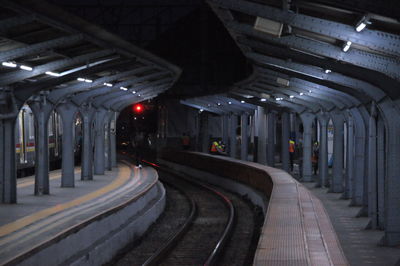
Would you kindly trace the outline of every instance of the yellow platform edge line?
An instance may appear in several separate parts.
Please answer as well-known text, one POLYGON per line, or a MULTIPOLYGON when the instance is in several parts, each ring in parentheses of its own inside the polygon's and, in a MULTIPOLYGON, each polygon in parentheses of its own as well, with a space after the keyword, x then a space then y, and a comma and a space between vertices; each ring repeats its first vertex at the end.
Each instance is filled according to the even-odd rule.
POLYGON ((131 170, 128 166, 124 166, 119 168, 118 176, 113 182, 106 186, 100 189, 78 198, 74 200, 45 209, 30 215, 24 217, 13 222, 7 224, 0 227, 0 237, 2 237, 18 230, 48 216, 49 216, 64 210, 78 205, 93 199, 101 196, 117 188, 122 185, 130 179, 131 174, 131 170))

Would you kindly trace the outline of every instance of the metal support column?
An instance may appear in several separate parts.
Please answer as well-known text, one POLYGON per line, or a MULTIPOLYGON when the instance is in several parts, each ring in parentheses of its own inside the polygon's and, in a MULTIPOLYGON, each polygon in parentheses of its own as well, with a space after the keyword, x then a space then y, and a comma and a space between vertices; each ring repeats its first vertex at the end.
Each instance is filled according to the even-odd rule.
POLYGON ((300 116, 302 120, 303 124, 303 167, 302 180, 305 182, 311 182, 312 180, 312 165, 311 161, 312 149, 312 126, 315 115, 310 113, 302 113, 300 116))
POLYGON ((290 129, 290 120, 289 113, 285 112, 283 113, 282 114, 281 119, 282 127, 281 125, 282 131, 282 139, 281 144, 282 144, 281 148, 282 164, 282 169, 288 172, 289 172, 290 168, 289 161, 289 149, 290 129))
POLYGON ((373 230, 377 228, 377 184, 376 186, 377 180, 377 156, 376 158, 377 150, 377 142, 376 138, 377 136, 376 121, 377 111, 374 102, 371 106, 370 118, 369 119, 368 134, 369 138, 368 139, 369 142, 368 147, 368 173, 367 171, 368 179, 368 215, 370 219, 370 226, 373 230))
POLYGON ((248 150, 249 136, 248 119, 249 117, 247 113, 243 113, 241 117, 241 160, 243 160, 247 161, 248 159, 248 150))
POLYGON ((63 130, 62 141, 62 168, 61 187, 75 187, 74 159, 74 142, 75 118, 78 111, 78 107, 74 104, 70 102, 65 102, 57 105, 57 111, 60 115, 62 119, 62 126, 63 130))
POLYGON ((378 225, 379 229, 384 229, 384 217, 385 195, 385 181, 386 177, 385 164, 386 160, 385 143, 385 127, 384 122, 381 116, 378 116, 377 123, 377 187, 378 185, 377 191, 378 201, 377 199, 378 217, 378 225))
POLYGON ((264 108, 262 107, 257 107, 258 119, 257 118, 258 128, 258 149, 257 147, 258 152, 257 156, 258 158, 258 162, 262 164, 266 164, 267 163, 266 152, 266 113, 264 108))
POLYGON ((82 149, 81 176, 81 180, 93 180, 93 143, 92 138, 93 122, 95 113, 95 109, 89 106, 81 106, 80 111, 83 122, 83 136, 82 149))
POLYGON ((236 130, 237 126, 237 117, 235 114, 231 114, 230 117, 230 132, 229 136, 230 142, 230 146, 229 153, 230 157, 235 158, 236 158, 237 146, 236 130))
POLYGON ((95 124, 95 131, 94 162, 94 174, 99 175, 104 175, 105 169, 105 119, 107 114, 107 110, 103 109, 98 109, 96 113, 95 124))
POLYGON ((111 163, 112 167, 117 167, 117 163, 116 148, 116 122, 118 115, 119 114, 115 112, 113 115, 113 118, 111 124, 110 140, 111 152, 110 150, 111 156, 111 163))
POLYGON ((354 162, 355 158, 354 153, 354 121, 352 116, 348 112, 347 117, 347 136, 346 155, 347 153, 346 160, 346 168, 345 183, 345 187, 344 192, 341 198, 344 199, 349 199, 351 196, 353 188, 352 188, 354 176, 354 162))
POLYGON ((319 157, 319 170, 316 187, 324 187, 329 186, 328 173, 328 151, 327 128, 329 121, 329 117, 326 113, 322 113, 318 115, 318 119, 320 128, 319 153, 318 157, 319 157))
POLYGON ((329 192, 339 193, 343 191, 343 174, 344 154, 343 150, 344 138, 344 119, 343 114, 334 111, 331 115, 334 127, 333 153, 333 166, 332 183, 329 192))
POLYGON ((354 152, 355 154, 353 178, 351 201, 350 206, 361 206, 363 202, 364 184, 365 147, 366 130, 364 121, 358 109, 357 108, 353 108, 350 110, 354 120, 354 152))
POLYGON ((49 161, 48 138, 48 124, 50 115, 53 109, 53 105, 48 102, 45 95, 41 95, 36 99, 28 104, 29 105, 34 115, 35 119, 35 178, 34 195, 40 195, 49 194, 49 161))
POLYGON ((15 125, 16 117, 0 120, 0 171, 0 197, 1 203, 17 203, 17 177, 15 145, 15 125))
POLYGON ((267 164, 272 167, 274 167, 275 147, 275 124, 276 116, 274 112, 269 112, 267 116, 268 130, 268 137, 267 142, 268 140, 267 149, 267 164))
POLYGON ((222 132, 223 130, 222 136, 222 140, 225 145, 228 145, 229 137, 229 116, 227 115, 223 115, 222 120, 222 132))

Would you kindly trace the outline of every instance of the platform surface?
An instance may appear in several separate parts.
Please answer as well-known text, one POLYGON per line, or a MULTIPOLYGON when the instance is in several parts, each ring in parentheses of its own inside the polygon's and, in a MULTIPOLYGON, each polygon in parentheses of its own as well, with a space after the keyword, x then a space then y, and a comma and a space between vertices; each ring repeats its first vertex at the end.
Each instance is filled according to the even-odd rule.
POLYGON ((94 180, 86 181, 80 181, 80 171, 75 171, 75 188, 61 188, 61 171, 51 171, 50 176, 50 195, 34 196, 34 177, 19 179, 17 183, 18 204, 0 204, 0 265, 5 262, 46 242, 74 227, 122 203, 128 198, 136 197, 147 187, 157 182, 157 175, 154 169, 147 167, 142 169, 132 168, 127 164, 120 164, 112 171, 106 171, 105 175, 94 175, 94 180))
POLYGON ((361 208, 359 207, 349 207, 350 200, 346 200, 340 199, 341 194, 337 193, 327 193, 328 189, 320 188, 315 188, 315 183, 304 183, 305 186, 316 196, 322 201, 328 213, 340 241, 341 245, 350 264, 355 266, 362 265, 382 265, 387 266, 400 265, 400 247, 388 247, 378 246, 377 244, 385 233, 383 231, 375 230, 365 230, 369 220, 367 217, 356 217, 361 208))

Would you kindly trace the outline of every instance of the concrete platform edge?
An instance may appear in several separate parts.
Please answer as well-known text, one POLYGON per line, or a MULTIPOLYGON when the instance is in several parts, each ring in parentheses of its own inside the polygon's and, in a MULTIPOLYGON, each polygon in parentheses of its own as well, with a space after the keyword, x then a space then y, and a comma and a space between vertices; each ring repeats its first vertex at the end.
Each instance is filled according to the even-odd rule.
POLYGON ((138 198, 129 202, 125 207, 117 206, 118 211, 108 210, 115 212, 110 215, 99 214, 100 218, 90 223, 70 234, 66 237, 44 248, 28 257, 21 259, 16 258, 5 265, 101 265, 111 260, 117 253, 122 248, 127 244, 143 235, 150 226, 161 214, 165 208, 166 196, 164 187, 159 181, 138 198))

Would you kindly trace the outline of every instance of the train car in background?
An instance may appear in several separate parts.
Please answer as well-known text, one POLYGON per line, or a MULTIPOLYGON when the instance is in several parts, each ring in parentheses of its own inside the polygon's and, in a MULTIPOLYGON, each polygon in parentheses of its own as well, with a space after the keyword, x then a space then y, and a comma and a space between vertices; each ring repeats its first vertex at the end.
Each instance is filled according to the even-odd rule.
MULTIPOLYGON (((21 177, 28 175, 32 175, 34 173, 35 159, 35 131, 34 116, 28 105, 24 105, 19 113, 16 123, 16 148, 17 166, 18 176, 21 177)), ((53 111, 50 116, 48 124, 49 146, 49 165, 50 169, 60 168, 61 164, 61 154, 63 129, 62 128, 61 117, 57 112, 53 111)), ((76 154, 80 152, 80 146, 79 139, 81 139, 81 121, 78 116, 75 126, 75 139, 74 148, 76 154)))

